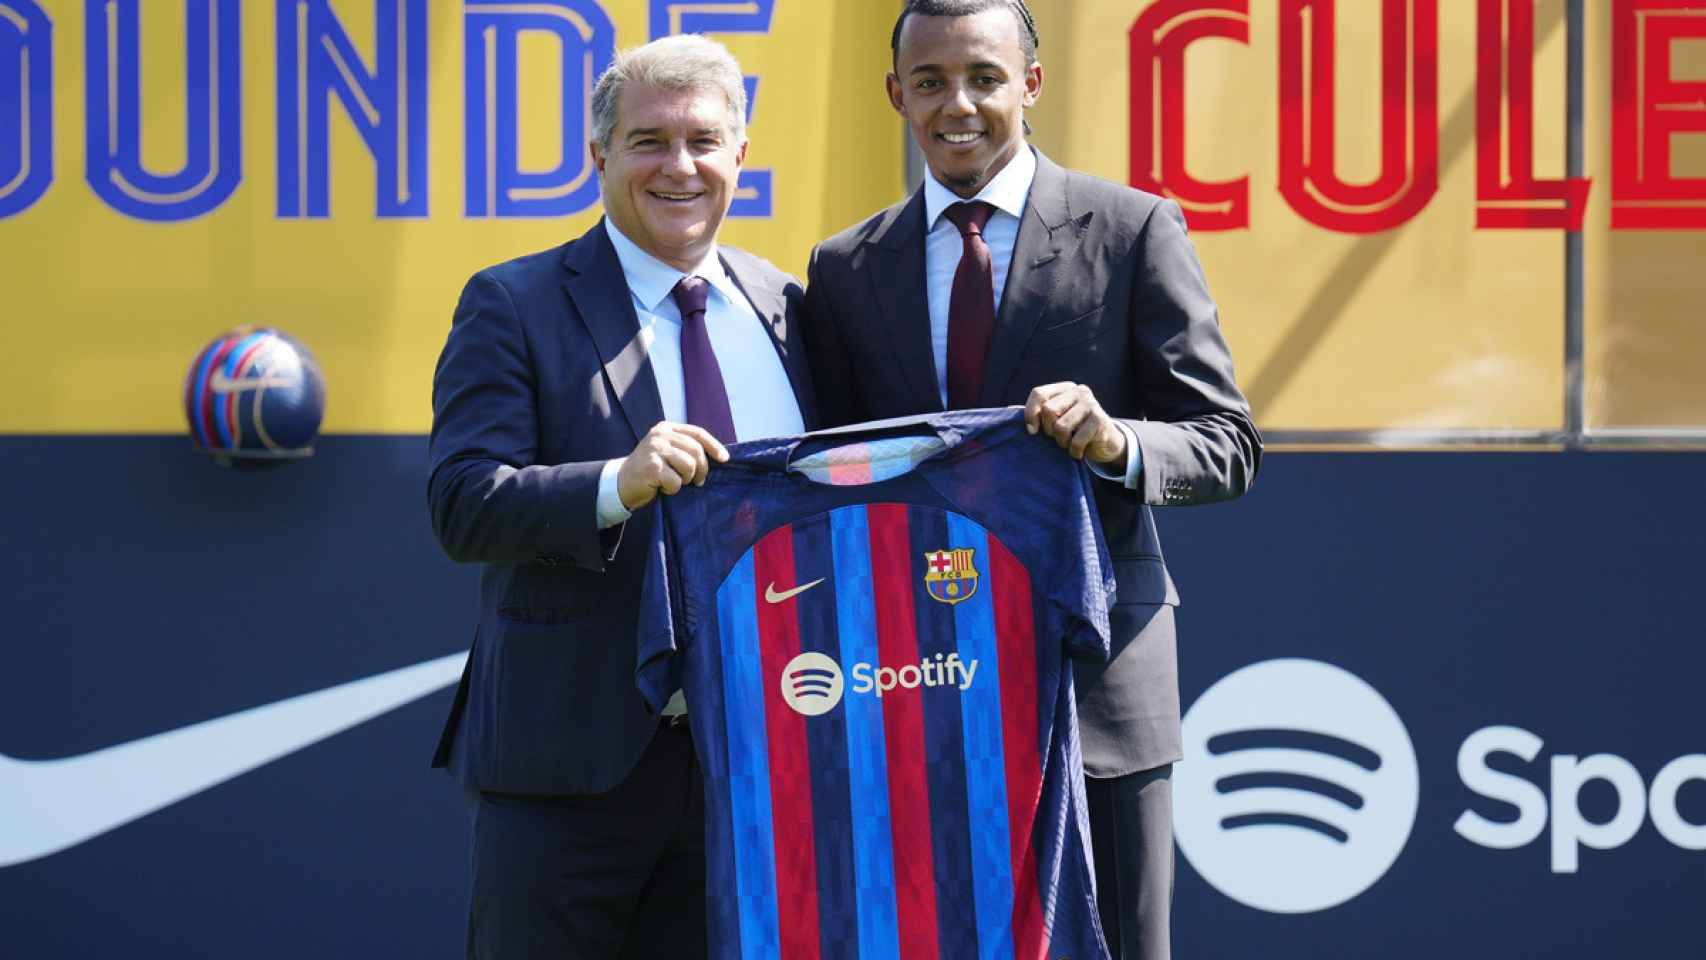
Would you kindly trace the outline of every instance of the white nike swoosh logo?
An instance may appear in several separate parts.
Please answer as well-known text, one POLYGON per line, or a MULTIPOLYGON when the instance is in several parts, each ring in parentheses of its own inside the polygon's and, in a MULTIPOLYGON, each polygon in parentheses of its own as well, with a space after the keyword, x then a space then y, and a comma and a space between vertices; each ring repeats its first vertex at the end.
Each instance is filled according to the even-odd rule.
POLYGON ((774 604, 784 602, 824 582, 824 577, 781 592, 776 591, 774 581, 767 585, 765 597, 768 602, 774 604))
POLYGON ((77 756, 50 760, 19 760, 0 753, 0 869, 64 850, 457 682, 468 654, 458 653, 77 756))
POLYGON ((209 378, 208 389, 215 394, 225 394, 263 387, 274 388, 287 388, 295 385, 296 380, 285 376, 230 378, 220 369, 214 369, 209 378))

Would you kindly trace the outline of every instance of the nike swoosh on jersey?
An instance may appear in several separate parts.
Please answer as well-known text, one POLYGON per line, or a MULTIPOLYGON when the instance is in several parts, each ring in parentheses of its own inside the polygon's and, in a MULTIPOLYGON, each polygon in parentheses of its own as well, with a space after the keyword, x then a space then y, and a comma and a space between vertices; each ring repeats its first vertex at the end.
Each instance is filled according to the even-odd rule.
POLYGON ((227 394, 260 387, 283 388, 294 386, 297 381, 286 376, 229 378, 221 369, 215 369, 209 376, 208 389, 215 394, 227 394))
POLYGON ((784 602, 824 582, 824 577, 779 593, 775 588, 774 581, 767 585, 765 599, 772 604, 784 602))
POLYGON ((459 680, 467 654, 458 653, 77 756, 47 760, 19 760, 0 753, 0 868, 52 855, 404 705, 459 680))

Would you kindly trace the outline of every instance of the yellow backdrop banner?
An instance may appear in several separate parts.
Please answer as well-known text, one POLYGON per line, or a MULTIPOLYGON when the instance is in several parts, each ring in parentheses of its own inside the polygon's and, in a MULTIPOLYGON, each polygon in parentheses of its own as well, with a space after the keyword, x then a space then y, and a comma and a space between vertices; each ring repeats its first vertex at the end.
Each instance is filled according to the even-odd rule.
POLYGON ((1044 96, 1031 118, 1039 145, 1065 164, 1166 194, 1185 208, 1245 386, 1260 422, 1269 430, 1558 431, 1566 426, 1565 236, 1578 230, 1585 238, 1586 426, 1706 426, 1706 75, 1706 0, 1606 0, 1585 5, 1585 178, 1566 179, 1566 1, 1535 0, 1031 0, 1043 34, 1044 96))
MULTIPOLYGON (((730 45, 750 76, 752 148, 725 238, 800 274, 812 244, 901 195, 902 128, 881 91, 896 3, 869 0, 0 0, 0 271, 10 349, 0 356, 0 432, 176 431, 183 367, 213 334, 240 323, 275 325, 301 338, 319 357, 330 384, 326 430, 406 433, 427 428, 430 375, 460 284, 479 267, 575 237, 598 218, 598 185, 586 154, 590 82, 614 50, 673 32, 708 32, 730 45)), ((1030 0, 1042 34, 1045 92, 1030 116, 1037 144, 1060 163, 1173 197, 1186 211, 1249 397, 1267 430, 1557 431, 1567 426, 1566 236, 1584 240, 1584 424, 1590 429, 1706 426, 1706 0, 1603 0, 1585 8, 1584 176, 1566 177, 1567 0, 1030 0)))
POLYGON ((730 46, 749 76, 751 145, 735 211, 722 238, 802 275, 811 244, 901 195, 902 130, 881 93, 894 10, 868 0, 463 0, 0 1, 0 273, 8 349, 0 353, 0 432, 160 432, 182 430, 181 389, 186 368, 205 341, 243 322, 278 326, 313 350, 329 380, 326 431, 415 433, 429 427, 431 373, 462 283, 485 265, 564 242, 593 226, 601 212, 586 148, 590 83, 614 51, 674 32, 707 32, 730 46))

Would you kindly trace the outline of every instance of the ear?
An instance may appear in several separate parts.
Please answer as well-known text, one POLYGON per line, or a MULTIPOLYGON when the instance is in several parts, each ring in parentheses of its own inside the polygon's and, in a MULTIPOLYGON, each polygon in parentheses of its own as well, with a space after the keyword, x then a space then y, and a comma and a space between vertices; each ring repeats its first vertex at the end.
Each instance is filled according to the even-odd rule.
POLYGON ((749 140, 743 139, 736 153, 735 159, 737 169, 743 167, 745 158, 750 142, 749 140))
POLYGON ((593 140, 588 142, 588 148, 590 157, 597 172, 601 178, 604 174, 606 158, 597 141, 593 140))
POLYGON ((903 117, 907 116, 902 95, 902 87, 899 78, 893 73, 888 73, 885 79, 886 92, 893 109, 903 117))
POLYGON ((1025 72, 1025 92, 1022 105, 1027 108, 1033 106, 1040 97, 1043 87, 1044 75, 1042 65, 1034 62, 1025 72))

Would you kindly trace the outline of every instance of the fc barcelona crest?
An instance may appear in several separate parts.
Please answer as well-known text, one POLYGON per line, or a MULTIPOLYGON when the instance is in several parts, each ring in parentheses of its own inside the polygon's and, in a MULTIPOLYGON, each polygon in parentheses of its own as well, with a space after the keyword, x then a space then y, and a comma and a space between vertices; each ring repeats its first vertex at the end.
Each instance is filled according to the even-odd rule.
POLYGON ((975 549, 970 548, 953 548, 926 552, 926 570, 924 581, 928 593, 935 600, 952 605, 968 599, 976 593, 980 576, 974 564, 975 549))

